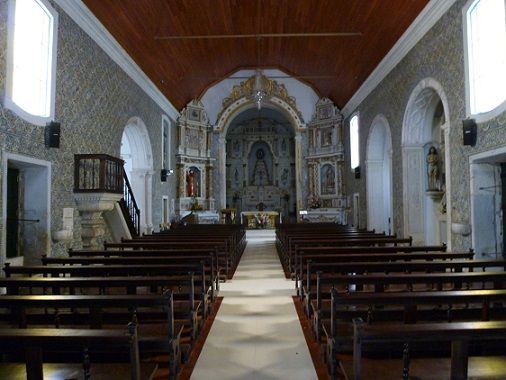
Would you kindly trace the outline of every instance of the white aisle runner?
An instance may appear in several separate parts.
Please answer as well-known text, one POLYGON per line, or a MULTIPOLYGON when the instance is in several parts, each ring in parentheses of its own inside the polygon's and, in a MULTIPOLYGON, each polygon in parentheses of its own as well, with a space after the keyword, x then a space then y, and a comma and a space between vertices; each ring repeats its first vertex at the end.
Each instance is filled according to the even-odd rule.
POLYGON ((274 230, 253 230, 247 232, 248 244, 233 279, 221 284, 220 295, 224 298, 191 377, 192 380, 224 380, 228 379, 261 380, 287 379, 294 380, 313 380, 317 377, 292 299, 295 292, 293 282, 285 278, 275 249, 274 230))

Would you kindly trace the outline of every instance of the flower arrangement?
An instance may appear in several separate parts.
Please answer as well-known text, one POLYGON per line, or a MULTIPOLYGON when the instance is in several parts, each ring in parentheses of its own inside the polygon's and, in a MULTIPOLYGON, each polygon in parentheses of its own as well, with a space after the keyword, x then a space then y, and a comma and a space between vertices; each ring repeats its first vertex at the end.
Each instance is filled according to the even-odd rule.
POLYGON ((322 202, 320 197, 316 195, 311 195, 308 200, 308 203, 309 207, 314 209, 319 208, 322 206, 322 202))
POLYGON ((197 199, 196 197, 192 197, 192 200, 190 204, 190 210, 193 211, 199 211, 203 210, 203 209, 202 205, 199 204, 197 199))
POLYGON ((165 222, 167 223, 162 223, 159 225, 160 231, 168 231, 170 229, 171 223, 169 222, 165 222))

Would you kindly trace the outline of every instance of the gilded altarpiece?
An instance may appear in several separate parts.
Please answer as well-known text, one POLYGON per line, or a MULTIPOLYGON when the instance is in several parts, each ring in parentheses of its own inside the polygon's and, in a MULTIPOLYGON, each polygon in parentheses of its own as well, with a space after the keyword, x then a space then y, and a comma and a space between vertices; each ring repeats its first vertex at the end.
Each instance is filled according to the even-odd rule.
POLYGON ((212 127, 209 122, 208 118, 202 103, 197 100, 192 100, 182 111, 178 123, 178 146, 176 156, 177 186, 177 193, 174 202, 174 212, 179 215, 183 216, 190 211, 199 211, 214 210, 215 206, 212 185, 212 180, 214 161, 211 157, 210 146, 212 127))
POLYGON ((344 154, 342 138, 342 125, 343 117, 339 110, 329 98, 322 98, 317 102, 315 113, 312 120, 308 125, 308 153, 307 157, 309 186, 307 205, 308 213, 306 217, 309 221, 335 222, 346 224, 346 199, 343 180, 344 160, 344 154))

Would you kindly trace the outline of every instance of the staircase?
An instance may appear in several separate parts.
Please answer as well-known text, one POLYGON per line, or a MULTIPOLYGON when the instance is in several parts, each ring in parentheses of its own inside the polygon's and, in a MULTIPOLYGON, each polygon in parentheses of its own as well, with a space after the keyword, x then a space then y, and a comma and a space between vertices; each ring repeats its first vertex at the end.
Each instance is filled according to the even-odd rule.
POLYGON ((123 175, 123 179, 124 183, 123 190, 123 198, 119 202, 120 207, 131 235, 134 236, 140 236, 140 211, 137 205, 131 186, 124 168, 122 169, 123 175))

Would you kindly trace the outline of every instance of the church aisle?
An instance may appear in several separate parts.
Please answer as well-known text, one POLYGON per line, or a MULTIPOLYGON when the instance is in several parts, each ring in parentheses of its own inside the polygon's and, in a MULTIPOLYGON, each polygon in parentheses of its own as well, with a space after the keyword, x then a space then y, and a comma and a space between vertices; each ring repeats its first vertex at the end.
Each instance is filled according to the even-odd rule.
POLYGON ((295 292, 293 282, 285 278, 276 252, 273 230, 252 230, 247 232, 248 245, 232 280, 221 285, 220 294, 224 298, 191 377, 192 380, 233 379, 264 380, 278 379, 309 380, 317 378, 306 342, 293 303, 292 296, 295 292))

